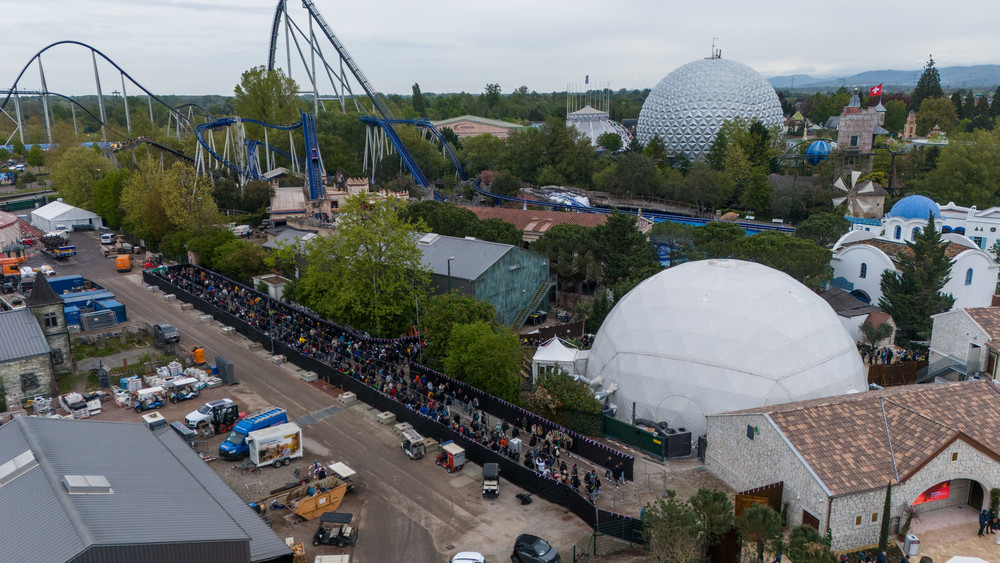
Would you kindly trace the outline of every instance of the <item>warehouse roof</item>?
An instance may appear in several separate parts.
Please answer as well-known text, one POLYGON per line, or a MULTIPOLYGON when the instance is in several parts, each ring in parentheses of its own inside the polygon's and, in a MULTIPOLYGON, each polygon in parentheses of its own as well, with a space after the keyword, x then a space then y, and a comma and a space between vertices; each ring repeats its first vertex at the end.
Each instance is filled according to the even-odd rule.
POLYGON ((211 557, 216 561, 265 561, 290 554, 288 548, 225 483, 172 431, 153 433, 141 424, 77 420, 20 417, 0 427, 0 506, 19 515, 0 526, 0 561, 68 561, 93 548, 122 552, 132 546, 144 546, 149 560, 157 560, 149 546, 170 546, 176 554, 181 545, 189 546, 186 555, 197 558, 211 557))
POLYGON ((26 307, 12 311, 0 312, 0 362, 4 362, 50 353, 50 348, 35 316, 26 307))
POLYGON ((445 275, 449 272, 449 258, 454 257, 450 262, 450 274, 454 279, 475 280, 501 258, 515 247, 506 244, 490 242, 472 238, 459 238, 429 233, 419 238, 418 247, 422 253, 422 265, 436 274, 445 275))

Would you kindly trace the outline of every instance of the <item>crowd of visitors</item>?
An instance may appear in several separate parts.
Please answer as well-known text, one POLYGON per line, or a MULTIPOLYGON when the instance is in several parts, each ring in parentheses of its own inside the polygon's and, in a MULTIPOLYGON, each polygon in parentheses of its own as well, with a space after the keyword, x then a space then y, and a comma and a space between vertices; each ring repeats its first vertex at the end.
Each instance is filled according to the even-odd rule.
MULTIPOLYGON (((534 469, 539 475, 579 488, 580 484, 575 463, 571 473, 561 458, 573 446, 572 438, 565 433, 533 423, 525 416, 512 424, 505 420, 491 421, 489 414, 480 409, 479 398, 454 387, 455 383, 428 370, 409 369, 423 344, 416 338, 390 339, 364 338, 346 327, 320 319, 310 311, 273 300, 228 279, 199 268, 183 265, 153 272, 171 284, 252 325, 267 336, 327 365, 404 405, 409 409, 441 424, 497 453, 519 462, 523 458, 525 467, 534 469)), ((600 482, 595 471, 587 471, 584 480, 587 493, 594 499, 599 496, 600 482)), ((625 481, 621 462, 612 467, 615 482, 625 481)), ((611 469, 605 476, 612 478, 611 469)))

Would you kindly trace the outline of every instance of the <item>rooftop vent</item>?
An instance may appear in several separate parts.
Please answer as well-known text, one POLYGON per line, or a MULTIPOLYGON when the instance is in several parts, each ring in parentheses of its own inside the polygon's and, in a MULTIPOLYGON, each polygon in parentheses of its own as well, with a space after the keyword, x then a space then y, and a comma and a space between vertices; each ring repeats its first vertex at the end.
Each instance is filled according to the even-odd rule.
POLYGON ((64 475, 62 481, 68 493, 73 495, 80 494, 113 494, 109 481, 104 476, 86 475, 64 475))
POLYGON ((430 245, 437 241, 440 237, 440 235, 435 233, 427 233, 419 240, 418 244, 423 245, 430 245))
POLYGON ((31 451, 28 450, 12 459, 12 460, 0 465, 0 487, 4 486, 31 469, 38 465, 31 451))

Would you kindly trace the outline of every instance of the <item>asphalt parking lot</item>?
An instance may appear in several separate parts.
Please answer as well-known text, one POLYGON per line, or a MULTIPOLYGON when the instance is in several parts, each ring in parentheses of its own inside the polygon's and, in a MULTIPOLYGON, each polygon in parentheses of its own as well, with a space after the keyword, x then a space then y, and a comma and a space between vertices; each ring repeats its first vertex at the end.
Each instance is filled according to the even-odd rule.
MULTIPOLYGON (((270 483, 285 484, 295 467, 304 467, 313 461, 342 461, 357 471, 358 490, 349 496, 342 509, 354 513, 360 536, 351 558, 352 562, 445 561, 457 551, 481 551, 489 561, 508 561, 515 536, 529 531, 546 538, 564 554, 590 531, 584 523, 563 508, 540 500, 523 507, 513 496, 521 490, 502 480, 500 498, 487 502, 480 494, 480 467, 470 464, 463 471, 450 475, 428 458, 411 462, 401 451, 391 426, 379 425, 367 405, 355 404, 318 419, 303 430, 307 457, 287 468, 264 468, 260 490, 270 490, 270 483)), ((321 412, 338 405, 332 389, 325 390, 297 379, 294 366, 275 366, 266 350, 251 351, 245 338, 225 336, 217 323, 204 323, 195 311, 182 311, 179 303, 166 301, 163 296, 142 286, 139 266, 132 273, 117 273, 112 259, 101 257, 97 233, 71 233, 71 242, 77 246, 78 255, 62 262, 33 258, 28 265, 51 264, 58 275, 79 274, 108 288, 126 306, 129 321, 170 322, 182 333, 181 345, 202 345, 210 363, 220 354, 234 363, 239 386, 209 390, 199 401, 221 396, 232 396, 246 411, 272 404, 288 408, 290 419, 321 412)), ((279 537, 294 537, 307 545, 307 562, 317 553, 340 553, 337 547, 312 548, 311 539, 315 524, 285 525, 279 514, 271 514, 279 537)), ((244 498, 248 498, 247 481, 231 468, 236 463, 218 460, 210 463, 244 498)), ((165 406, 161 411, 168 420, 178 420, 200 403, 194 401, 165 406)), ((123 410, 126 419, 140 420, 135 411, 123 410)), ((212 442, 202 447, 212 450, 212 442)))

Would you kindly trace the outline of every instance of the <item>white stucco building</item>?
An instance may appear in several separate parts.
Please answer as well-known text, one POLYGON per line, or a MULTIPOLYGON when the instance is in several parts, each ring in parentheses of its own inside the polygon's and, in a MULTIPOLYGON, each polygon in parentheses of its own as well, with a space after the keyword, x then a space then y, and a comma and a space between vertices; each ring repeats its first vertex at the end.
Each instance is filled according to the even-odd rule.
MULTIPOLYGON (((831 265, 834 271, 832 285, 846 290, 864 301, 877 305, 882 296, 880 285, 883 272, 897 270, 898 255, 911 252, 905 242, 912 242, 914 238, 927 224, 930 214, 936 217, 936 228, 941 228, 946 221, 936 203, 922 196, 909 196, 897 202, 884 220, 880 231, 853 230, 848 232, 834 245, 831 265)), ((941 237, 947 246, 947 256, 952 260, 951 277, 942 291, 955 297, 954 309, 970 307, 983 307, 991 305, 996 288, 999 269, 993 256, 967 237, 952 230, 941 237)))
POLYGON ((919 512, 965 505, 970 531, 976 528, 978 510, 989 505, 989 490, 1000 485, 1000 453, 994 431, 1000 421, 1000 390, 988 381, 973 381, 932 385, 910 385, 708 416, 706 467, 737 492, 782 483, 782 503, 787 503, 788 527, 804 524, 814 525, 821 533, 831 531, 833 551, 854 549, 878 543, 887 484, 892 483, 890 532, 894 533, 901 524, 903 505, 911 505, 919 512))

